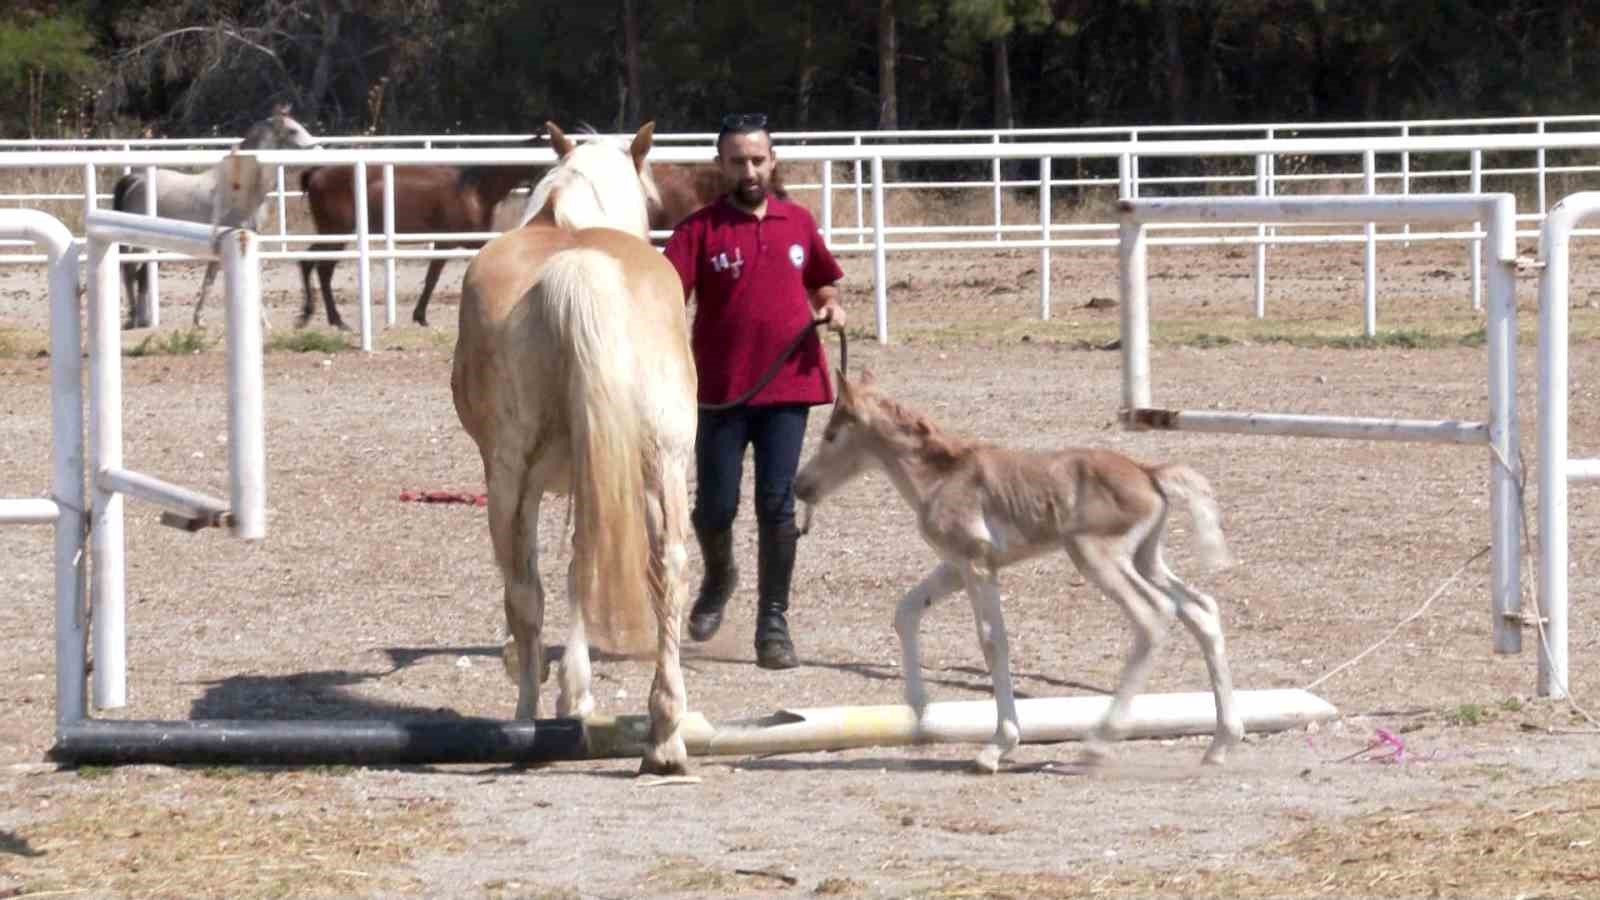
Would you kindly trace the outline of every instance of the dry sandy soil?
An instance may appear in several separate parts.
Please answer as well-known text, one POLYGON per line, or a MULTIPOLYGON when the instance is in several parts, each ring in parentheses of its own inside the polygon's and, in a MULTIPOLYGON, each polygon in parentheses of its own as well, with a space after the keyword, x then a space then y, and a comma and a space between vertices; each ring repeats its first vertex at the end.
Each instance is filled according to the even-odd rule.
MULTIPOLYGON (((1222 770, 1198 766, 1205 739, 1125 742, 1103 772, 1076 769, 1074 746, 1027 744, 997 777, 973 775, 966 745, 693 760, 698 783, 651 786, 634 778, 635 760, 559 764, 530 770, 477 766, 363 769, 57 768, 44 761, 53 736, 50 534, 42 528, 0 532, 0 897, 351 895, 593 897, 835 894, 876 897, 1095 896, 1592 896, 1600 891, 1600 735, 1582 709, 1600 709, 1592 662, 1598 635, 1587 614, 1599 565, 1585 544, 1600 522, 1593 493, 1573 491, 1572 702, 1533 698, 1535 631, 1518 657, 1490 653, 1485 451, 1370 442, 1122 432, 1115 424, 1120 356, 1093 348, 1115 337, 1117 312, 1085 303, 1116 296, 1113 253, 1056 253, 1054 318, 1037 320, 1037 254, 945 254, 892 259, 892 344, 871 342, 870 274, 862 257, 848 257, 852 368, 871 367, 891 392, 957 431, 1031 448, 1085 443, 1194 464, 1215 482, 1239 566, 1214 574, 1196 571, 1180 527, 1174 567, 1220 600, 1240 688, 1304 687, 1387 637, 1383 646, 1315 687, 1343 716, 1318 730, 1253 736, 1222 770), (1373 745, 1381 728, 1405 744, 1400 759, 1373 745)), ((270 537, 254 545, 162 528, 150 507, 129 504, 130 706, 104 714, 134 718, 508 716, 515 696, 499 665, 501 593, 480 508, 399 503, 404 489, 480 490, 478 457, 455 420, 447 385, 460 264, 446 270, 431 332, 408 325, 378 334, 378 352, 267 354, 270 537)), ((1359 250, 1273 250, 1267 320, 1250 318, 1250 259, 1240 251, 1159 249, 1152 255, 1157 405, 1478 420, 1485 412, 1484 358, 1459 245, 1384 248, 1379 321, 1424 345, 1341 346, 1361 326, 1359 250)), ((721 635, 685 651, 690 705, 716 721, 792 707, 897 702, 901 691, 893 603, 932 563, 887 482, 869 476, 823 508, 801 551, 793 617, 803 668, 772 674, 752 665, 754 530, 746 492, 736 546, 746 577, 721 635)), ((1110 689, 1129 640, 1119 613, 1059 557, 1010 570, 1003 579, 1019 689, 1029 696, 1083 695, 1110 689)), ((126 360, 127 458, 131 466, 224 494, 222 354, 215 350, 126 360)), ((41 494, 48 483, 48 401, 42 273, 0 270, 0 466, 7 495, 41 494)), ((935 699, 986 699, 989 688, 964 604, 948 603, 924 622, 926 663, 935 699)), ((1593 259, 1581 259, 1574 297, 1572 446, 1600 449, 1593 259)), ((1535 422, 1534 281, 1521 280, 1520 407, 1531 521, 1535 422)), ((641 662, 600 661, 595 676, 604 712, 641 712, 650 674, 641 662)), ((1206 675, 1191 641, 1180 633, 1161 651, 1148 691, 1202 690, 1206 675)), ((541 561, 554 600, 546 640, 564 635, 562 503, 547 503, 541 561)), ((266 273, 276 341, 290 333, 298 274, 283 264, 266 273)), ((168 322, 186 322, 198 271, 167 270, 168 322)), ((403 266, 402 322, 422 269, 403 266)), ((349 265, 339 272, 346 317, 353 321, 349 265)))

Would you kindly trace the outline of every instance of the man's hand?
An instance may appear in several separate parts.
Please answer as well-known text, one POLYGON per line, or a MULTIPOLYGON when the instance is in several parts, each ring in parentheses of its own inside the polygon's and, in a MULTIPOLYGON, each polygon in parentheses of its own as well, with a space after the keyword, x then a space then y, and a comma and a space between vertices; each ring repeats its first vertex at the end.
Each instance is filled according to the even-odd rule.
POLYGON ((830 329, 836 331, 844 331, 846 323, 846 315, 844 309, 834 301, 830 300, 820 308, 814 310, 814 320, 827 322, 830 329))

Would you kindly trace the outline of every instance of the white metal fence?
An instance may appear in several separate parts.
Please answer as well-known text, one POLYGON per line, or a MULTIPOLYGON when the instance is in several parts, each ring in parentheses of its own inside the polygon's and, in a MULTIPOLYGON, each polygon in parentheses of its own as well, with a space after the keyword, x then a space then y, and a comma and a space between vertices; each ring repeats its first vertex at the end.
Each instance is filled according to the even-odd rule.
MULTIPOLYGON (((1039 316, 1050 317, 1049 256, 1054 249, 1115 247, 1117 226, 1109 201, 1060 222, 1051 201, 1066 192, 1099 191, 1108 199, 1182 194, 1413 193, 1508 191, 1527 197, 1519 235, 1535 234, 1553 178, 1564 193, 1599 179, 1600 164, 1550 164, 1550 153, 1600 148, 1600 131, 1567 129, 1596 127, 1600 117, 1220 126, 1156 129, 1035 129, 995 132, 778 133, 780 161, 815 174, 815 181, 790 181, 791 191, 818 211, 820 226, 835 252, 872 255, 877 338, 888 342, 887 274, 890 254, 1039 249, 1039 316), (894 219, 889 191, 963 188, 993 192, 993 211, 981 220, 941 226, 894 219), (933 163, 972 171, 973 181, 890 181, 884 176, 895 162, 933 163), (1149 171, 1172 159, 1208 164, 1218 175, 1152 176, 1149 171), (1014 207, 1036 206, 1037 222, 1009 222, 1003 200, 1009 196, 1014 207), (1037 167, 1033 178, 1000 178, 1007 160, 1025 161, 1037 167), (1286 134, 1354 131, 1369 133, 1342 137, 1282 137, 1286 134), (853 214, 836 209, 840 199, 855 206, 853 214), (1236 133, 1227 139, 1191 137, 1236 133), (1481 134, 1484 128, 1516 129, 1481 134), (841 165, 849 177, 835 177, 841 165)), ((1245 244, 1256 248, 1254 310, 1265 316, 1266 248, 1275 244, 1360 242, 1366 245, 1368 303, 1375 288, 1377 244, 1394 241, 1463 241, 1472 267, 1472 304, 1481 307, 1481 230, 1475 226, 1422 232, 1406 222, 1388 229, 1321 222, 1283 224, 1197 221, 1167 224, 1151 244, 1245 244)), ((82 172, 81 193, 0 194, 0 203, 81 202, 85 211, 100 207, 100 179, 136 166, 206 166, 215 163, 222 151, 129 149, 145 142, 119 141, 89 149, 13 149, 0 153, 0 170, 51 169, 82 172)), ((550 161, 550 150, 511 147, 335 149, 339 142, 483 143, 516 137, 327 138, 322 150, 260 152, 262 162, 278 165, 521 164, 550 161)), ((286 213, 293 196, 279 170, 277 234, 266 238, 265 260, 333 258, 381 261, 472 256, 473 250, 430 250, 417 245, 437 236, 386 234, 377 248, 362 219, 355 235, 292 234, 286 213), (356 244, 350 251, 317 250, 325 243, 356 244)), ((660 135, 653 160, 692 163, 710 158, 711 134, 660 135)), ((395 323, 394 267, 387 265, 384 278, 386 323, 395 323)), ((43 262, 38 254, 5 253, 0 262, 43 262)), ((369 280, 359 279, 361 309, 370 311, 369 280)), ((362 328, 362 347, 371 349, 371 327, 362 328)))

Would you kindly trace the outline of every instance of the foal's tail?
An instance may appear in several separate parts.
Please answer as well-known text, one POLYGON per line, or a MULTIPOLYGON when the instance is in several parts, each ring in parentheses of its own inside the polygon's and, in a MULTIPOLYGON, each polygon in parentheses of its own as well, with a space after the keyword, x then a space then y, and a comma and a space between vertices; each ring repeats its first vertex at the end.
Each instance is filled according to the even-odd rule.
POLYGON ((1233 564, 1234 560, 1226 545, 1220 524, 1220 513, 1209 481, 1197 471, 1186 465, 1176 463, 1152 467, 1149 472, 1160 491, 1170 498, 1180 498, 1186 502, 1194 522, 1199 555, 1204 564, 1219 569, 1233 564))
POLYGON ((552 352, 564 355, 566 412, 570 429, 574 509, 573 584, 590 639, 600 648, 619 653, 638 653, 652 648, 655 642, 655 622, 649 586, 649 548, 644 467, 648 450, 643 417, 649 413, 639 401, 646 376, 640 371, 630 329, 633 318, 623 274, 614 258, 582 248, 559 253, 548 262, 540 278, 545 301, 541 311, 557 344, 548 348, 528 347, 529 352, 552 352))

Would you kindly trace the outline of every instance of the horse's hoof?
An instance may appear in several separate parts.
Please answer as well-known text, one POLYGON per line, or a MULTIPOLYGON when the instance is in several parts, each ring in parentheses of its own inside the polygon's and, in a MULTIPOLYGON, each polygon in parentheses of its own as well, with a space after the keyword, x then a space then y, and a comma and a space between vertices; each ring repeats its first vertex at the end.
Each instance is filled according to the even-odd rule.
POLYGON ((592 694, 586 693, 575 703, 570 702, 564 694, 558 696, 556 709, 558 717, 571 717, 581 719, 585 719, 591 716, 595 710, 596 704, 592 694))
POLYGON ((639 776, 682 776, 688 773, 687 760, 664 760, 652 759, 651 755, 647 753, 642 759, 638 772, 639 776))
POLYGON ((985 747, 975 759, 975 768, 979 774, 996 774, 998 770, 1002 755, 999 747, 992 745, 985 747))
POLYGON ((416 324, 422 327, 429 327, 429 323, 427 322, 426 317, 414 316, 413 319, 416 324))

